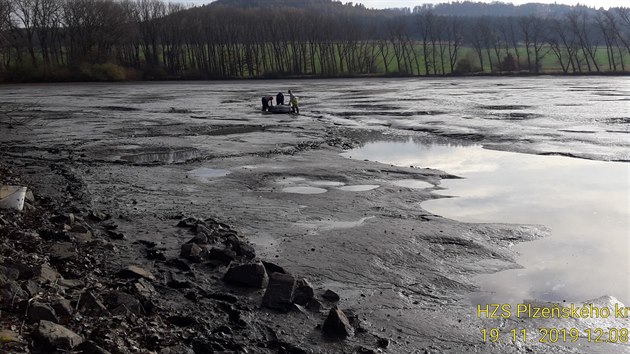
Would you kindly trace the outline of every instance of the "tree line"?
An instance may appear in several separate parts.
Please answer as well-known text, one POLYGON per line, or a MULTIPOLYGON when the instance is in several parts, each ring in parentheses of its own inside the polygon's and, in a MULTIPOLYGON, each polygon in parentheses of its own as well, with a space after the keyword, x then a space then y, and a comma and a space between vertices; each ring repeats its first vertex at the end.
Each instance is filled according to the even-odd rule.
POLYGON ((0 79, 6 81, 45 80, 202 79, 259 78, 304 76, 327 77, 370 75, 439 75, 518 72, 539 73, 543 72, 584 73, 627 72, 630 58, 630 8, 617 8, 596 10, 579 7, 557 16, 473 17, 437 15, 431 7, 418 7, 409 12, 370 10, 360 5, 329 2, 335 6, 309 7, 236 7, 217 3, 191 8, 158 0, 0 0, 0 79))

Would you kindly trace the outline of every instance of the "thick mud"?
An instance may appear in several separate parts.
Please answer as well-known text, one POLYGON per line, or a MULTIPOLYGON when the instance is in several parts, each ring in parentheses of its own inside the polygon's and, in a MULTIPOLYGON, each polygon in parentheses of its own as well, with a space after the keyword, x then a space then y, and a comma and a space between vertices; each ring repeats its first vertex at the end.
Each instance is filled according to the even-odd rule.
MULTIPOLYGON (((458 176, 420 166, 403 167, 350 159, 339 154, 369 141, 412 139, 456 144, 479 143, 495 149, 542 154, 568 154, 581 158, 629 161, 627 131, 621 116, 628 91, 619 78, 537 79, 377 80, 258 81, 253 83, 189 83, 26 85, 0 87, 0 92, 10 97, 10 118, 0 118, 2 162, 23 178, 36 196, 82 195, 91 208, 116 216, 117 230, 125 239, 111 241, 117 246, 108 261, 112 269, 132 262, 157 272, 170 266, 145 256, 134 242, 149 241, 156 244, 168 258, 176 257, 189 236, 175 225, 183 217, 211 218, 227 225, 254 244, 258 257, 278 264, 291 273, 308 279, 319 293, 328 288, 340 294, 339 308, 354 315, 362 329, 344 341, 332 341, 322 336, 320 329, 330 304, 320 313, 278 313, 258 306, 260 293, 247 293, 246 315, 271 328, 277 339, 313 353, 352 352, 383 347, 390 353, 560 353, 595 352, 587 349, 533 342, 483 343, 479 328, 491 326, 506 329, 516 325, 509 321, 482 321, 466 299, 477 287, 473 276, 518 267, 512 245, 546 236, 545 226, 457 222, 429 213, 420 204, 435 197, 442 179, 458 176), (257 107, 260 95, 291 89, 300 99, 302 115, 265 115, 257 107), (610 100, 604 105, 594 102, 603 96, 610 100)), ((161 287, 162 295, 175 308, 195 308, 195 303, 161 287)), ((223 265, 206 272, 196 270, 194 282, 210 284, 226 270, 223 265)), ((240 297, 243 290, 226 288, 240 297)), ((256 349, 274 353, 277 348, 256 349)))

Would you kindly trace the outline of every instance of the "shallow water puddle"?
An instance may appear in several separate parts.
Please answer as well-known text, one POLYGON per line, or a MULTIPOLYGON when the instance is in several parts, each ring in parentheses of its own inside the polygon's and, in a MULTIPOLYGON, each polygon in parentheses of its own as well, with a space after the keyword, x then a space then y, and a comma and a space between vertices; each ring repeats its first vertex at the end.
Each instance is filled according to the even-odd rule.
POLYGON ((337 187, 342 186, 346 183, 334 181, 326 181, 322 180, 320 181, 311 181, 310 184, 320 186, 333 187, 337 187))
POLYGON ((353 221, 329 220, 324 220, 305 223, 296 223, 296 225, 317 230, 322 230, 343 229, 357 227, 361 225, 366 221, 375 218, 375 216, 370 216, 368 217, 363 217, 357 220, 353 221))
POLYGON ((324 193, 329 190, 321 187, 337 187, 345 185, 343 182, 324 180, 310 180, 304 177, 282 177, 281 179, 277 179, 276 183, 287 187, 282 188, 282 192, 288 193, 303 194, 319 194, 324 193))
POLYGON ((227 176, 231 172, 223 169, 203 168, 199 168, 187 172, 192 176, 198 179, 205 180, 227 176))
POLYGON ((349 185, 347 186, 339 187, 340 190, 347 191, 358 192, 367 191, 375 189, 379 187, 379 185, 349 185))
POLYGON ((423 207, 436 214, 466 222, 483 222, 541 224, 551 229, 551 237, 519 244, 514 248, 521 254, 516 261, 525 267, 477 277, 482 291, 472 295, 472 303, 514 303, 529 299, 548 301, 582 301, 610 294, 626 304, 630 303, 628 257, 630 164, 584 160, 564 157, 531 155, 487 150, 479 146, 422 145, 410 142, 381 142, 367 144, 361 148, 345 152, 344 156, 398 165, 436 168, 465 178, 442 181, 443 194, 458 197, 425 201, 423 207))
POLYGON ((423 181, 411 179, 402 179, 404 180, 399 180, 391 181, 391 184, 401 187, 409 188, 414 189, 420 189, 433 188, 434 186, 433 184, 423 181))
POLYGON ((319 194, 327 192, 327 190, 322 188, 313 187, 305 186, 297 186, 293 187, 287 187, 282 189, 282 191, 287 193, 304 194, 319 194))

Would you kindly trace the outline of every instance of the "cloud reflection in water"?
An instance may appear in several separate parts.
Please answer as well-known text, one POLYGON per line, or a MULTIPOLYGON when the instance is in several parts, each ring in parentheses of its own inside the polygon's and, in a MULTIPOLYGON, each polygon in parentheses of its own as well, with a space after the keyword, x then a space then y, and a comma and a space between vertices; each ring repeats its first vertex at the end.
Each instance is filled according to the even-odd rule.
POLYGON ((442 180, 443 194, 458 197, 425 201, 422 206, 435 214, 466 222, 485 222, 541 224, 551 228, 551 237, 517 245, 516 250, 521 254, 517 261, 525 267, 477 277, 483 292, 473 294, 473 302, 480 303, 520 302, 526 299, 553 301, 581 301, 611 294, 626 304, 630 303, 629 293, 628 260, 630 168, 630 164, 576 159, 556 156, 542 156, 487 150, 478 145, 463 146, 445 145, 421 145, 410 140, 406 142, 378 142, 344 153, 345 156, 403 166, 436 168, 465 179, 442 180))

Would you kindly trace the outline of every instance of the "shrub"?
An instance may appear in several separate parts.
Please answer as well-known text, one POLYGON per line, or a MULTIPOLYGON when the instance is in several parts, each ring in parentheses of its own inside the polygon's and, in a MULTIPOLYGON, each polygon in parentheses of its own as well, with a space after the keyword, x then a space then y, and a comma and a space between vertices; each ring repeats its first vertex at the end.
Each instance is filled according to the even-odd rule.
POLYGON ((94 65, 95 70, 104 77, 106 81, 122 81, 126 79, 125 72, 124 68, 116 64, 108 62, 109 63, 98 64, 94 65))
POLYGON ((514 71, 518 70, 518 64, 516 59, 511 53, 507 53, 507 55, 506 55, 501 63, 500 68, 501 71, 514 71))
POLYGON ((467 58, 463 58, 459 60, 458 60, 455 67, 455 73, 462 74, 470 73, 473 72, 473 66, 471 61, 467 58))
POLYGON ((84 63, 79 65, 79 72, 82 79, 93 81, 122 81, 126 79, 125 70, 124 68, 118 65, 113 63, 108 62, 101 64, 90 64, 84 63))
POLYGON ((460 75, 473 73, 482 71, 481 67, 478 65, 476 57, 472 51, 468 51, 465 56, 457 61, 455 68, 454 74, 458 74, 460 75))

